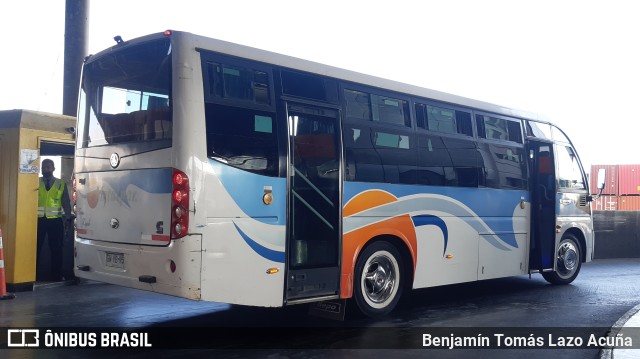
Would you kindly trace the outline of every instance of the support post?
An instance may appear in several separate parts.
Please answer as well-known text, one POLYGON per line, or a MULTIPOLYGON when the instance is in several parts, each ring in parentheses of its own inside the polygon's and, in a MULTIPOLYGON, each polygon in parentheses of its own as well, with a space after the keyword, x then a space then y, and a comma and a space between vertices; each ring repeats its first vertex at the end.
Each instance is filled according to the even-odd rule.
POLYGON ((81 70, 84 59, 87 55, 88 41, 89 5, 89 0, 66 0, 65 9, 65 34, 64 57, 63 101, 63 107, 62 114, 70 116, 77 116, 78 93, 80 82, 81 70))

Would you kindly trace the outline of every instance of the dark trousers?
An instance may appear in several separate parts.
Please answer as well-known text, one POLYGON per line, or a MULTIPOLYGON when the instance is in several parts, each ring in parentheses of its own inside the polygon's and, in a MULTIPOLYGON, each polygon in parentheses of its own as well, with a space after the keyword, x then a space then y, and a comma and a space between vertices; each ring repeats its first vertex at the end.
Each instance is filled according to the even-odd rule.
POLYGON ((37 263, 41 262, 43 247, 46 238, 48 238, 49 246, 51 250, 51 266, 50 279, 57 281, 62 280, 62 263, 64 231, 63 220, 60 218, 38 218, 37 239, 37 263))

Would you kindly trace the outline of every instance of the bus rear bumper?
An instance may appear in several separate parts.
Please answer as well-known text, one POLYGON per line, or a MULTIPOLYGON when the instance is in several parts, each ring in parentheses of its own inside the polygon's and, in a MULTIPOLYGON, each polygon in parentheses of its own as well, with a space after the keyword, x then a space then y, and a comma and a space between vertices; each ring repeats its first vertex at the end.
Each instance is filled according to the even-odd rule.
POLYGON ((76 238, 75 243, 74 274, 80 278, 123 286, 170 295, 197 300, 201 300, 200 277, 201 254, 200 235, 192 235, 179 240, 173 241, 167 246, 158 247, 113 243, 76 238))

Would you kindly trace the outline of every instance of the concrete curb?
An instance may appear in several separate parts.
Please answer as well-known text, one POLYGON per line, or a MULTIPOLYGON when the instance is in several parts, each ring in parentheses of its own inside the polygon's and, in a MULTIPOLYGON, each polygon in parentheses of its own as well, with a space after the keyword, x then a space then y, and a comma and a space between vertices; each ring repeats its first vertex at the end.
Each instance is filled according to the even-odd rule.
MULTIPOLYGON (((622 317, 617 320, 611 328, 608 337, 616 336, 617 334, 624 326, 630 319, 640 312, 640 303, 625 313, 622 317)), ((614 359, 614 352, 615 348, 607 348, 601 350, 600 355, 600 359, 614 359)))

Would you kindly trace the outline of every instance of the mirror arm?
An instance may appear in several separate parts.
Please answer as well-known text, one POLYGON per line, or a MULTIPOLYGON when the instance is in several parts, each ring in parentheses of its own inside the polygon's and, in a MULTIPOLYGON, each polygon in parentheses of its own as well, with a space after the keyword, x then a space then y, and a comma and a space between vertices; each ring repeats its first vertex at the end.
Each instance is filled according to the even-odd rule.
POLYGON ((591 202, 601 197, 604 187, 603 187, 599 189, 599 193, 595 195, 587 195, 587 201, 590 202, 591 202))

